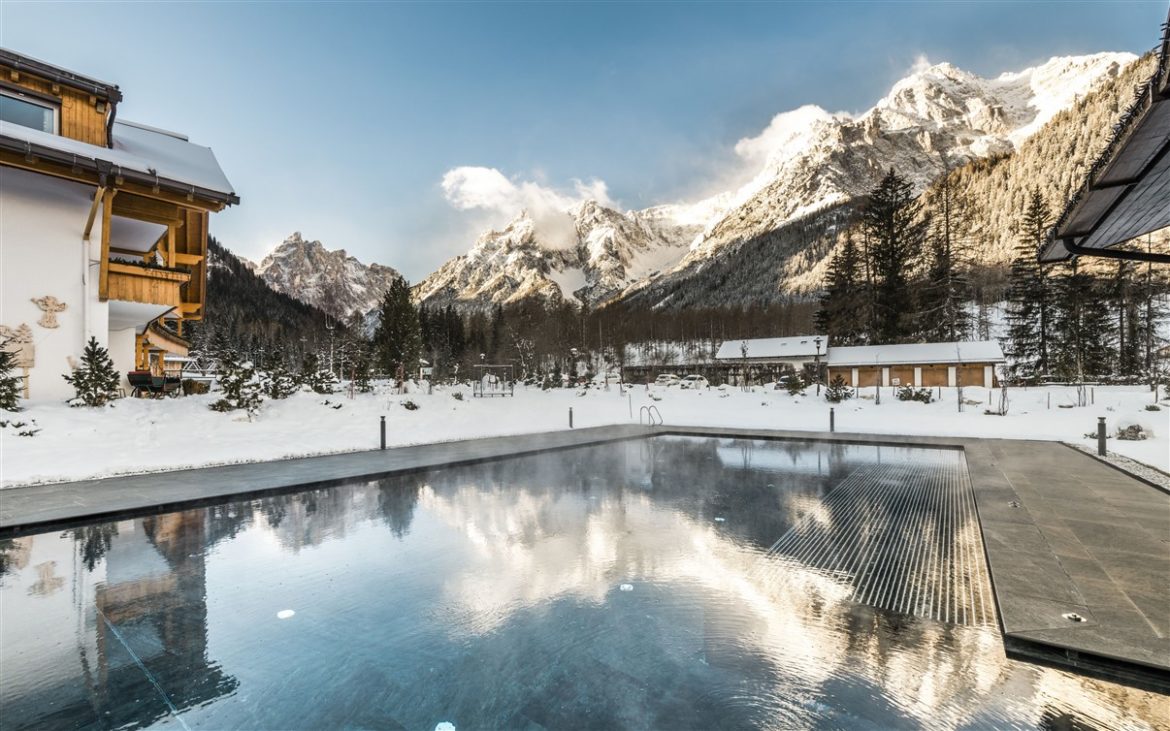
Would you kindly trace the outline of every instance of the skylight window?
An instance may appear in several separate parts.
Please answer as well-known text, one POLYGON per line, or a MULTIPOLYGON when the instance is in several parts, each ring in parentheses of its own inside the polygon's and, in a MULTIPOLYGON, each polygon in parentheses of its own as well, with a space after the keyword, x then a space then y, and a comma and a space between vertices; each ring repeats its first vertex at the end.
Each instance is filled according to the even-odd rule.
POLYGON ((0 92, 0 120, 57 135, 57 119, 58 111, 56 105, 8 92, 0 92))

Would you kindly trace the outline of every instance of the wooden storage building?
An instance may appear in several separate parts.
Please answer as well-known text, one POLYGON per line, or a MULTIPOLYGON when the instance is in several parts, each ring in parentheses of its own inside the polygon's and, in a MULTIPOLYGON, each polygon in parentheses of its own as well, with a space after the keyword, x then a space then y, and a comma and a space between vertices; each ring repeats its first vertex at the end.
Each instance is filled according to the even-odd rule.
POLYGON ((840 375, 851 387, 860 388, 883 386, 945 387, 968 386, 995 387, 998 383, 997 368, 1005 359, 1001 348, 996 341, 959 342, 839 347, 830 348, 827 358, 829 381, 840 375))

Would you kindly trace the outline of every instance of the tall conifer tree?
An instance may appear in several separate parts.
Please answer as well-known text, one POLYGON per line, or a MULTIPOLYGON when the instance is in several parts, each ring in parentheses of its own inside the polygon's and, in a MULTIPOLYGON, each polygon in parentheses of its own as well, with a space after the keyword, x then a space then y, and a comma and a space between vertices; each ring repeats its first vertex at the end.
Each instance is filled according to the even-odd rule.
POLYGON ((909 339, 913 333, 915 304, 912 289, 908 286, 916 261, 923 249, 925 229, 911 184, 891 169, 871 194, 862 214, 862 224, 868 240, 873 273, 874 338, 881 343, 897 343, 909 339))
POLYGON ((1017 228, 1018 242, 1011 266, 1007 301, 1008 341, 1007 354, 1012 361, 1014 370, 1020 375, 1038 375, 1048 373, 1052 368, 1051 353, 1053 283, 1047 266, 1040 263, 1038 257, 1040 249, 1046 238, 1051 222, 1048 206, 1038 187, 1033 188, 1017 228))

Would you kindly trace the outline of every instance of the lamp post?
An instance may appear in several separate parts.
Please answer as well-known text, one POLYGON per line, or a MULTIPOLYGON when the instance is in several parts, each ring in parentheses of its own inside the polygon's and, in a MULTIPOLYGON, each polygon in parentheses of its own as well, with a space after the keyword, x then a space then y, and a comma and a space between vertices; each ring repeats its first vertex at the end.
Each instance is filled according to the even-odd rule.
POLYGON ((814 338, 814 343, 816 348, 815 361, 816 394, 819 398, 821 386, 820 355, 820 349, 823 338, 819 337, 814 338))

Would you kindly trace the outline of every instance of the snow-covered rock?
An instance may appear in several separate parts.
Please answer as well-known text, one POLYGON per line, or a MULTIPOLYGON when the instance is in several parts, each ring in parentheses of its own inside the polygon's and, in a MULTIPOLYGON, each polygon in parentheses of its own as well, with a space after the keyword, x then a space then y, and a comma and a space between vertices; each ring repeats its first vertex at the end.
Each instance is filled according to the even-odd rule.
POLYGON ((680 222, 671 206, 622 213, 588 200, 566 211, 574 231, 573 246, 551 245, 542 224, 524 210, 502 230, 483 233, 469 253, 451 260, 415 287, 415 299, 431 305, 454 304, 463 308, 481 308, 535 298, 548 302, 564 300, 594 304, 618 294, 631 284, 651 278, 672 268, 686 254, 689 244, 702 229, 697 223, 680 222))

